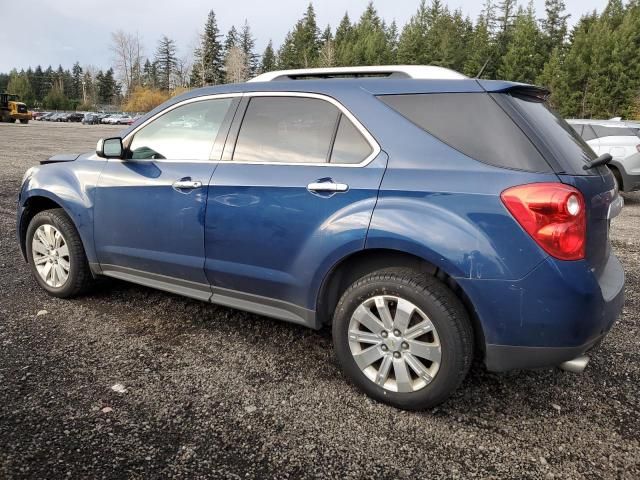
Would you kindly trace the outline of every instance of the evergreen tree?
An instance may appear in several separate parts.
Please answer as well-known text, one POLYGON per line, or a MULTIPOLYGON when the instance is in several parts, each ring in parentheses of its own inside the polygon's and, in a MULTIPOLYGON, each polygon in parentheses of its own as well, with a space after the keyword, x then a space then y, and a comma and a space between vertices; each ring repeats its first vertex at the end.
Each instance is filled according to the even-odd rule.
POLYGON ((109 105, 113 103, 117 94, 119 89, 114 77, 114 72, 112 68, 110 68, 105 72, 100 71, 96 76, 96 85, 98 100, 101 104, 109 105))
POLYGON ((563 48, 568 30, 567 23, 570 15, 565 13, 566 11, 564 0, 545 0, 545 8, 546 16, 540 22, 544 38, 544 47, 546 52, 551 52, 556 48, 563 48))
POLYGON ((83 70, 78 61, 73 65, 72 72, 72 88, 70 96, 72 98, 79 101, 82 97, 82 82, 83 70))
POLYGON ((273 43, 270 39, 269 42, 262 56, 260 68, 260 73, 264 73, 272 71, 277 68, 277 59, 273 47, 273 43))
POLYGON ((172 80, 177 64, 176 49, 175 41, 164 35, 159 41, 155 56, 155 62, 158 73, 158 87, 163 90, 169 90, 173 87, 172 80))
POLYGON ((370 2, 352 32, 351 59, 354 65, 377 65, 391 63, 393 55, 388 40, 386 28, 383 21, 378 15, 372 1, 370 2))
POLYGON ((292 31, 288 33, 278 55, 279 59, 279 65, 283 68, 307 68, 317 66, 321 44, 320 39, 320 34, 317 25, 315 12, 312 4, 310 2, 302 19, 299 20, 292 31))
POLYGON ((257 71, 259 64, 259 60, 258 56, 255 52, 255 40, 253 37, 247 20, 246 19, 240 36, 239 45, 245 54, 246 64, 246 70, 249 77, 254 76, 257 71))
POLYGON ((224 46, 224 55, 226 56, 232 47, 240 45, 240 36, 235 26, 232 26, 226 36, 224 46))
POLYGON ((398 39, 398 29, 397 24, 394 19, 386 30, 386 39, 391 56, 390 61, 391 65, 397 63, 398 39))
POLYGON ((353 63, 352 60, 352 50, 353 30, 353 26, 349 17, 348 13, 345 13, 337 29, 334 37, 335 55, 335 61, 337 66, 347 66, 353 63))
POLYGON ((214 85, 223 83, 224 79, 224 66, 223 47, 220 41, 221 36, 218 28, 215 14, 212 9, 208 15, 205 25, 204 32, 201 37, 200 45, 194 50, 194 63, 191 75, 191 85, 195 86, 214 85))
POLYGON ((529 7, 526 11, 520 9, 514 25, 510 43, 509 43, 499 71, 499 75, 502 79, 526 83, 534 83, 541 72, 544 62, 544 58, 542 54, 542 39, 531 3, 529 7))
POLYGON ((483 12, 480 16, 471 34, 468 44, 469 54, 463 67, 463 71, 467 76, 476 77, 484 68, 483 78, 493 78, 492 74, 495 70, 495 61, 492 61, 494 53, 491 38, 491 34, 488 20, 483 12))

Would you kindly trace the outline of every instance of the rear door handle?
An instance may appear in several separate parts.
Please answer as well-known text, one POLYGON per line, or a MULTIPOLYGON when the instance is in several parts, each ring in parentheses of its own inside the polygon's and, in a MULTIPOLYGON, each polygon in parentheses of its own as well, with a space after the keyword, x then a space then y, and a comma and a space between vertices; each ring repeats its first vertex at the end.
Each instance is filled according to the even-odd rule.
POLYGON ((315 182, 308 184, 307 189, 314 192, 346 192, 349 188, 347 184, 342 183, 326 182, 315 182))
POLYGON ((202 182, 198 181, 184 180, 179 180, 173 183, 173 188, 180 190, 195 189, 197 189, 202 187, 202 182))

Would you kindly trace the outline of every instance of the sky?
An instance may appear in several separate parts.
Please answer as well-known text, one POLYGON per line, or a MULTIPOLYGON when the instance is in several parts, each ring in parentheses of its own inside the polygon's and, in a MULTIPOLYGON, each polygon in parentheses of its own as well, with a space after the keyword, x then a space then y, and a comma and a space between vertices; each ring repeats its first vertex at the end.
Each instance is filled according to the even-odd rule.
MULTIPOLYGON (((75 61, 99 68, 109 67, 112 62, 112 54, 109 49, 111 32, 121 29, 134 33, 138 32, 143 42, 145 55, 152 56, 158 39, 163 33, 177 41, 180 57, 189 55, 196 43, 198 31, 202 29, 209 9, 215 10, 221 32, 225 34, 232 25, 240 26, 247 20, 256 39, 256 49, 260 54, 271 38, 277 48, 287 33, 304 12, 309 0, 58 0, 0 0, 4 20, 0 29, 0 72, 7 72, 14 68, 19 69, 37 65, 70 68, 75 61)), ((321 30, 329 23, 334 29, 347 10, 353 22, 361 15, 369 0, 315 0, 314 5, 321 30)), ((401 27, 417 9, 420 0, 374 0, 378 12, 388 23, 395 19, 401 27)), ((582 14, 595 10, 601 11, 606 6, 606 0, 565 0, 571 23, 577 21, 582 14)), ((444 0, 452 10, 458 8, 475 19, 482 9, 483 0, 444 0)), ((539 17, 544 11, 544 0, 533 0, 539 17)), ((520 0, 521 5, 528 0, 520 0)))

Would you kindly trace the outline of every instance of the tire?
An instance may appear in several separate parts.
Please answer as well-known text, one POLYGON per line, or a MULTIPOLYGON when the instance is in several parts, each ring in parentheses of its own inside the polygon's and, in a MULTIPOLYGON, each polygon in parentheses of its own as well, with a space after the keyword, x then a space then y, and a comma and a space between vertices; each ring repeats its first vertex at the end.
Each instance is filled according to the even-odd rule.
POLYGON ((9 121, 11 123, 15 123, 16 121, 16 119, 14 118, 10 118, 9 121))
POLYGON ((61 298, 68 298, 80 295, 89 289, 94 282, 80 237, 75 227, 63 209, 53 209, 40 212, 33 217, 27 228, 25 246, 28 262, 36 280, 50 295, 61 298), (40 242, 40 249, 44 244, 38 236, 34 242, 34 238, 41 227, 40 233, 53 231, 46 226, 52 227, 62 235, 63 245, 55 252, 56 262, 67 274, 66 280, 57 282, 53 281, 49 283, 43 277, 34 263, 38 260, 41 265, 48 263, 41 261, 49 256, 34 250, 34 244, 40 242), (66 244, 66 250, 62 250, 66 244))
POLYGON ((29 120, 27 119, 21 119, 20 122, 22 124, 28 124, 29 120))
MULTIPOLYGON (((405 268, 388 268, 371 273, 359 279, 346 290, 339 301, 334 314, 332 330, 335 353, 343 371, 353 383, 371 397, 377 400, 405 410, 420 410, 434 407, 445 401, 460 385, 469 371, 473 358, 473 332, 467 312, 455 294, 436 278, 405 268), (396 338, 391 328, 377 334, 361 324, 354 319, 364 317, 358 314, 368 303, 372 307, 375 297, 378 301, 383 297, 394 324, 403 329, 398 311, 413 311, 403 333, 396 338), (367 365, 368 360, 355 357, 365 351, 373 353, 373 358, 382 357, 366 368, 359 367, 357 361, 367 365), (358 343, 350 333, 357 330, 367 338, 366 343, 358 343), (427 346, 433 361, 428 360, 418 349, 427 346), (428 329, 429 321, 433 328, 430 332, 416 336, 416 331, 423 331, 421 326, 428 329), (388 365, 386 381, 379 373, 385 369, 385 361, 388 365), (420 361, 417 370, 412 369, 416 358, 420 361), (417 309, 406 310, 410 304, 417 309), (418 370, 423 372, 423 376, 416 374, 418 370), (381 383, 376 383, 373 379, 380 379, 381 383)), ((376 306, 374 317, 382 318, 376 306)), ((383 323, 379 321, 375 326, 380 329, 383 323)))

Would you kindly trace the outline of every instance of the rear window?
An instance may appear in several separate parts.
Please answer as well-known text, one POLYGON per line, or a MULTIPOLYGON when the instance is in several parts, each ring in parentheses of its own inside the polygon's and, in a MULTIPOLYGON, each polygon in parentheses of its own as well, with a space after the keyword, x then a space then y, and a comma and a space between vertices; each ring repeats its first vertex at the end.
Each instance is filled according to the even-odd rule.
POLYGON ((581 136, 562 118, 548 107, 545 102, 537 97, 514 93, 506 94, 499 94, 495 95, 510 102, 523 117, 528 126, 532 129, 537 141, 541 143, 557 163, 559 167, 563 172, 575 175, 595 174, 595 171, 583 169, 584 165, 598 157, 581 136))
POLYGON ((432 94, 388 95, 377 97, 382 101, 419 127, 463 154, 487 164, 505 168, 537 172, 550 172, 550 166, 523 132, 487 93, 439 93, 432 94))
POLYGON ((638 134, 637 129, 628 128, 624 127, 612 127, 597 125, 592 125, 592 126, 597 138, 610 137, 620 137, 637 136, 638 134))

